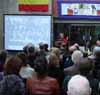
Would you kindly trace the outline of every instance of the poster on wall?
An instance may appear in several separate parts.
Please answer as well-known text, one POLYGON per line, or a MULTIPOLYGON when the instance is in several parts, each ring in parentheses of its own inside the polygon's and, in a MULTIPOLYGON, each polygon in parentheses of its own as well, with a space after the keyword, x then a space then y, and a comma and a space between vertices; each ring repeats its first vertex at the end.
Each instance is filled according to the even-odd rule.
POLYGON ((48 12, 49 4, 49 0, 18 0, 18 5, 19 11, 29 11, 42 12, 48 12))
POLYGON ((71 18, 100 18, 100 2, 85 2, 87 1, 83 2, 79 1, 81 2, 60 2, 62 1, 58 2, 58 14, 60 17, 71 18))

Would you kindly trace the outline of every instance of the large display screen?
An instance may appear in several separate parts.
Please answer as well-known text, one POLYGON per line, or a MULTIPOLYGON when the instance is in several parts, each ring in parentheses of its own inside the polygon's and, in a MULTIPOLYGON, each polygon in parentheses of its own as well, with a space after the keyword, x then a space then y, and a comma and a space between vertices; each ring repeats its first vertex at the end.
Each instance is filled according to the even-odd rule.
POLYGON ((100 18, 100 2, 97 3, 93 2, 83 2, 79 1, 81 2, 58 2, 58 13, 60 17, 68 17, 71 18, 69 17, 74 18, 100 18))
POLYGON ((44 15, 40 16, 42 15, 4 15, 4 48, 7 50, 22 50, 24 46, 28 44, 29 43, 33 43, 37 48, 40 42, 47 43, 49 46, 50 48, 51 36, 51 16, 44 15))

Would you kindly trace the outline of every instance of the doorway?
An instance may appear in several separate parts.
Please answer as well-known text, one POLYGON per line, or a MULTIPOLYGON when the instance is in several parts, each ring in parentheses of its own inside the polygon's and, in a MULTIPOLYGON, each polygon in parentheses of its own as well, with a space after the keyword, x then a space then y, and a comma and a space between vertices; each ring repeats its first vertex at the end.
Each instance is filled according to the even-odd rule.
POLYGON ((100 24, 94 24, 80 23, 73 23, 75 24, 69 23, 54 23, 53 29, 54 35, 54 40, 56 40, 58 34, 61 32, 65 34, 66 37, 67 35, 69 39, 69 43, 67 44, 72 45, 75 43, 77 43, 81 46, 85 46, 87 43, 87 41, 90 47, 95 44, 96 40, 99 39, 100 41, 100 24))

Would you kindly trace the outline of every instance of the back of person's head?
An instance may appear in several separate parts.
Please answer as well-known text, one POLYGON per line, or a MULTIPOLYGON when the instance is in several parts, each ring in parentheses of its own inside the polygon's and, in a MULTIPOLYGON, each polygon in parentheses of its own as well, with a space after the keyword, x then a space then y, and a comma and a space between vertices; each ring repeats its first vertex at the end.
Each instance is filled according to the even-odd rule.
POLYGON ((80 45, 78 43, 74 43, 74 47, 75 45, 76 47, 80 45))
POLYGON ((49 66, 54 66, 59 65, 59 58, 55 55, 57 54, 51 53, 50 54, 48 59, 49 63, 49 66))
POLYGON ((91 73, 89 72, 92 71, 94 67, 94 65, 93 61, 87 58, 85 58, 80 61, 79 70, 81 75, 87 76, 91 73))
POLYGON ((62 33, 59 33, 59 38, 63 39, 64 37, 64 33, 60 32, 62 33))
POLYGON ((77 50, 81 50, 79 48, 79 44, 78 43, 74 43, 73 47, 74 46, 75 46, 77 50))
POLYGON ((45 42, 44 47, 45 51, 48 51, 48 44, 46 43, 45 42))
POLYGON ((25 53, 24 52, 20 52, 16 54, 17 57, 21 59, 22 63, 22 66, 27 66, 27 57, 25 53))
POLYGON ((71 58, 72 56, 72 61, 76 64, 80 63, 80 62, 83 57, 83 53, 79 50, 76 50, 73 52, 71 58))
POLYGON ((100 46, 100 40, 97 40, 96 43, 97 46, 100 46))
POLYGON ((35 47, 33 46, 31 46, 27 48, 28 55, 29 54, 31 54, 35 52, 35 47))
POLYGON ((5 61, 7 57, 8 52, 5 50, 1 50, 0 53, 0 61, 6 62, 5 61))
POLYGON ((72 45, 74 46, 70 46, 69 49, 69 53, 71 54, 76 50, 77 50, 76 46, 72 45))
POLYGON ((60 52, 59 48, 53 47, 52 47, 50 51, 52 51, 50 52, 56 54, 57 58, 58 57, 60 56, 60 52))
POLYGON ((89 81, 84 77, 80 75, 76 75, 74 76, 69 80, 68 85, 68 93, 67 91, 68 95, 91 95, 91 89, 89 83, 89 81))
POLYGON ((28 54, 27 50, 28 46, 24 46, 23 48, 23 52, 26 54, 28 54))
POLYGON ((23 47, 23 52, 26 54, 28 54, 28 51, 27 51, 29 47, 33 47, 34 45, 31 43, 29 43, 23 47))
POLYGON ((46 52, 44 50, 40 50, 35 53, 36 57, 41 56, 46 56, 46 52))
POLYGON ((44 43, 42 42, 40 43, 39 44, 39 48, 40 50, 44 50, 44 43))
POLYGON ((17 57, 11 57, 7 59, 4 66, 4 71, 6 75, 13 74, 19 75, 19 72, 21 67, 22 61, 17 57))
POLYGON ((43 56, 39 56, 41 57, 37 57, 35 61, 34 68, 37 73, 38 76, 41 77, 45 76, 47 74, 48 70, 48 66, 47 59, 43 56))
POLYGON ((0 53, 0 72, 2 72, 4 68, 3 68, 8 54, 6 50, 1 50, 0 53))
POLYGON ((93 50, 93 54, 97 57, 100 57, 100 46, 95 46, 93 50))

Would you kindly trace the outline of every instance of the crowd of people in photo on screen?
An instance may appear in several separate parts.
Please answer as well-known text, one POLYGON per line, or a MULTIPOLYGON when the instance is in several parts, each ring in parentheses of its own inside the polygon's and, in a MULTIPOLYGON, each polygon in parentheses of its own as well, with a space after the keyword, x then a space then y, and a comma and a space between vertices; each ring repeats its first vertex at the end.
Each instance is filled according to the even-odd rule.
POLYGON ((90 51, 82 51, 78 43, 76 43, 70 46, 65 46, 65 44, 63 50, 61 46, 61 48, 53 47, 49 49, 48 48, 48 44, 42 43, 39 44, 39 48, 37 48, 32 44, 30 43, 24 47, 22 51, 14 55, 9 54, 9 52, 5 50, 1 50, 0 53, 0 95, 100 95, 100 42, 98 39, 92 50, 90 51))

